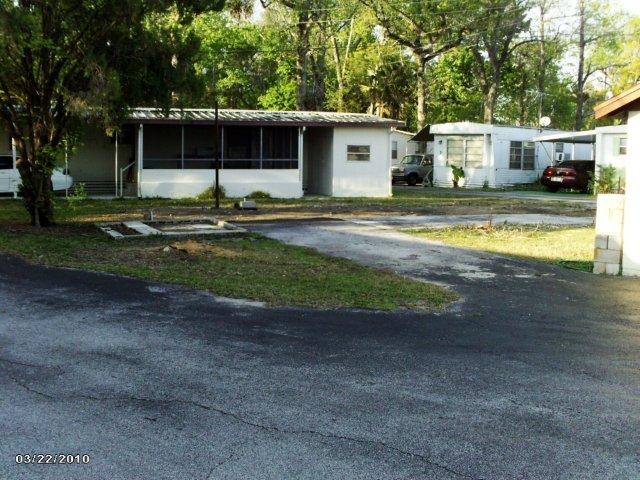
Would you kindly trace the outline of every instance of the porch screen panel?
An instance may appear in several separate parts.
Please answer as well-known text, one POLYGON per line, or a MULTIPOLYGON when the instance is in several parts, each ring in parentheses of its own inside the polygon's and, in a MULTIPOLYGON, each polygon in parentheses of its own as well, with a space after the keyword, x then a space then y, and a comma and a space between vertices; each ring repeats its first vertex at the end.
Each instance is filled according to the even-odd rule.
POLYGON ((464 141, 461 139, 455 139, 449 138, 447 141, 447 160, 450 165, 454 165, 459 167, 463 167, 464 153, 464 141))
POLYGON ((215 145, 215 126, 210 126, 186 125, 184 128, 184 169, 211 169, 215 168, 215 155, 214 151, 215 145))
POLYGON ((182 133, 180 125, 145 125, 143 133, 143 169, 182 169, 182 133))
POLYGON ((484 140, 482 136, 470 138, 465 141, 465 167, 470 168, 478 168, 482 167, 483 163, 483 158, 484 140))
POLYGON ((298 133, 297 128, 287 127, 262 127, 262 169, 298 169, 298 133))
POLYGON ((224 150, 223 152, 225 169, 260 169, 260 127, 226 126, 224 130, 224 150))

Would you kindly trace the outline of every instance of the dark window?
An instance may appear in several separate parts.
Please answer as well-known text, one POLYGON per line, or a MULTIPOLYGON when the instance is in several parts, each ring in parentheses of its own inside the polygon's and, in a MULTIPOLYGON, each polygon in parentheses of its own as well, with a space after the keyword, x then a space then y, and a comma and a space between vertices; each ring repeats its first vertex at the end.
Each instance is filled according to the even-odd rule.
POLYGON ((0 155, 0 170, 6 170, 13 169, 13 157, 10 155, 0 155))
POLYGON ((370 161, 370 145, 347 145, 347 161, 370 161))
POLYGON ((396 141, 392 141, 391 158, 393 159, 397 159, 398 155, 398 142, 396 141))
POLYGON ((535 166, 535 146, 534 142, 524 141, 510 141, 509 169, 526 170, 533 170, 535 166))

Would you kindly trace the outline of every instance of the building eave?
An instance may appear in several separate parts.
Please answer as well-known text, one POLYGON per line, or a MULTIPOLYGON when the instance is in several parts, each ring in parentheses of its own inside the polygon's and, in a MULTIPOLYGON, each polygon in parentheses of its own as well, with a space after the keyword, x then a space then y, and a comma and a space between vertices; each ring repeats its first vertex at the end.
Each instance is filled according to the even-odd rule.
POLYGON ((616 96, 595 106, 594 110, 595 118, 598 119, 614 116, 620 113, 632 110, 640 110, 640 83, 616 96))

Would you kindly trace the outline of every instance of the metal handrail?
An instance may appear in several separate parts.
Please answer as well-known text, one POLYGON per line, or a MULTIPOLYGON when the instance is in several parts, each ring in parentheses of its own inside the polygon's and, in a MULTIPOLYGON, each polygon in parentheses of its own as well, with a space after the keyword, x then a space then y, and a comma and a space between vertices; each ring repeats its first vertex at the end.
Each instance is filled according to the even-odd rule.
POLYGON ((129 169, 134 166, 136 162, 135 161, 120 169, 120 178, 119 176, 120 184, 120 196, 122 199, 123 195, 123 174, 129 169))

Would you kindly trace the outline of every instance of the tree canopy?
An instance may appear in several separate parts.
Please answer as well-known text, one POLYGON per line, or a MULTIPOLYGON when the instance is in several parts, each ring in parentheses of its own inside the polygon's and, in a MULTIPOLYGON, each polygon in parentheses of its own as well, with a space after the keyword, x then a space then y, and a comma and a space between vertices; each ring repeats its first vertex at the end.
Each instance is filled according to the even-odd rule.
POLYGON ((500 0, 453 0, 426 2, 407 0, 261 0, 260 4, 245 0, 213 0, 135 0, 124 2, 112 0, 0 0, 0 119, 9 129, 18 150, 23 199, 34 224, 47 225, 53 221, 49 179, 64 138, 72 134, 78 122, 92 118, 115 128, 128 107, 140 106, 211 107, 215 94, 222 107, 243 108, 326 110, 368 112, 404 120, 412 131, 428 123, 465 120, 537 126, 540 116, 550 116, 554 129, 593 125, 589 112, 594 103, 639 82, 638 44, 639 20, 617 11, 610 0, 500 0))
POLYGON ((195 15, 223 8, 223 0, 154 1, 78 0, 0 0, 0 116, 13 138, 19 155, 17 166, 22 180, 21 193, 34 225, 48 226, 53 220, 53 207, 50 177, 64 137, 73 127, 74 119, 92 117, 113 124, 126 106, 140 103, 165 106, 189 86, 192 70, 189 58, 198 51, 199 43, 190 25, 195 15))

